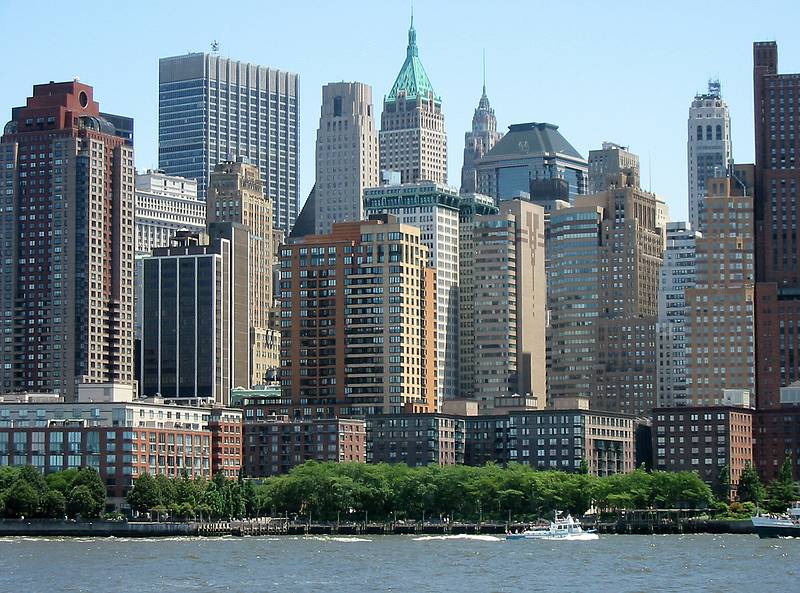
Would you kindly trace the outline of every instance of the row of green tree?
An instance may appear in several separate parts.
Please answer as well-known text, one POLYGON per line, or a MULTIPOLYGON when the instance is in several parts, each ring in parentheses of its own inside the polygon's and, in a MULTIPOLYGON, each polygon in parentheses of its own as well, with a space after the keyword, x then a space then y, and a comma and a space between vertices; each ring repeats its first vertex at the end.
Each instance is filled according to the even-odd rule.
POLYGON ((757 472, 753 466, 748 464, 742 472, 737 489, 737 499, 742 503, 748 502, 773 512, 784 512, 791 503, 800 499, 800 484, 793 480, 792 459, 787 456, 779 470, 777 477, 765 486, 762 482, 757 472))
POLYGON ((67 470, 43 476, 38 470, 30 466, 20 467, 0 467, 0 516, 8 518, 26 518, 30 517, 51 518, 75 517, 92 518, 100 516, 106 506, 106 488, 98 473, 93 469, 88 468, 67 470))
POLYGON ((490 464, 482 467, 456 466, 431 466, 415 468, 400 464, 319 463, 307 462, 287 474, 268 478, 260 482, 226 480, 218 476, 212 480, 171 479, 161 476, 139 476, 128 497, 131 507, 139 512, 166 513, 179 518, 200 517, 295 516, 317 520, 373 520, 443 518, 467 520, 547 517, 557 509, 582 515, 593 503, 598 509, 643 508, 707 507, 715 502, 708 486, 693 472, 647 472, 642 470, 600 478, 581 473, 576 474, 556 471, 538 471, 524 465, 510 464, 506 467, 490 464))

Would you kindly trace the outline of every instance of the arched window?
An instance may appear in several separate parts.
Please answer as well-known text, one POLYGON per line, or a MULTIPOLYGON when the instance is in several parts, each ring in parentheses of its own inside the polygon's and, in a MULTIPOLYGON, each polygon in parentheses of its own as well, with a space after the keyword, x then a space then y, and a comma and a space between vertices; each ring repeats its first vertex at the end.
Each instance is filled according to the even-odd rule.
POLYGON ((706 128, 706 140, 712 140, 713 138, 712 131, 712 127, 711 125, 707 125, 706 128))
POLYGON ((697 140, 702 140, 703 138, 703 129, 701 125, 698 125, 697 128, 697 140))
POLYGON ((721 125, 717 125, 716 128, 716 140, 718 140, 718 141, 723 139, 722 134, 722 127, 721 125))

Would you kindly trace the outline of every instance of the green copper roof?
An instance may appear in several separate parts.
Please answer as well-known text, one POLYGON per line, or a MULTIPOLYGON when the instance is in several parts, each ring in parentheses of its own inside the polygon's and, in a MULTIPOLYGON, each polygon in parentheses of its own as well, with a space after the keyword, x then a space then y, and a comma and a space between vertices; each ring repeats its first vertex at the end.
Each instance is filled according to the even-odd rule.
POLYGON ((426 97, 432 93, 435 101, 440 102, 441 98, 435 94, 431 83, 419 58, 419 53, 416 41, 416 32, 413 25, 413 14, 408 35, 407 55, 403 65, 386 100, 387 101, 396 101, 400 92, 405 92, 406 98, 413 99, 419 96, 426 97))

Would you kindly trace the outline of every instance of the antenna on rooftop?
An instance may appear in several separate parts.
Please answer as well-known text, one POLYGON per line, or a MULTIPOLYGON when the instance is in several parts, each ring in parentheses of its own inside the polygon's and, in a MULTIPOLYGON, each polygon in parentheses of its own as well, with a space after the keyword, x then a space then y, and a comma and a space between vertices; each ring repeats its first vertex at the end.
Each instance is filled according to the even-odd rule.
POLYGON ((214 40, 211 44, 211 48, 212 52, 217 53, 219 52, 219 49, 220 45, 218 41, 214 40))

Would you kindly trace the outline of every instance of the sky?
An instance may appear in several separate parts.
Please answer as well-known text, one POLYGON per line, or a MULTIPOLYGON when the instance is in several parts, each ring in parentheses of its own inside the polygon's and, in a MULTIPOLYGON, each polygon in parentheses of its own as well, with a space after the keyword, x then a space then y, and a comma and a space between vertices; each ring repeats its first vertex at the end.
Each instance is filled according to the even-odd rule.
MULTIPOLYGON (((413 7, 420 56, 436 92, 442 97, 448 140, 448 175, 451 185, 459 185, 464 139, 481 92, 481 55, 486 50, 486 87, 501 130, 513 123, 551 122, 583 156, 606 140, 626 145, 642 159, 642 185, 665 198, 673 221, 687 219, 686 131, 689 104, 696 93, 704 91, 709 78, 719 78, 731 115, 734 160, 741 163, 753 161, 752 41, 776 40, 779 48, 779 72, 800 72, 800 1, 656 2, 652 1, 416 0, 413 7)), ((314 147, 323 84, 334 81, 360 81, 372 85, 376 116, 404 60, 412 2, 375 0, 297 1, 102 1, 64 4, 49 0, 32 3, 0 0, 0 55, 5 56, 0 87, 0 119, 9 120, 12 107, 24 104, 34 84, 75 78, 93 86, 102 111, 135 117, 135 159, 138 169, 157 168, 158 58, 209 49, 218 40, 222 56, 295 72, 300 76, 300 186, 302 203, 314 182, 314 147)))

